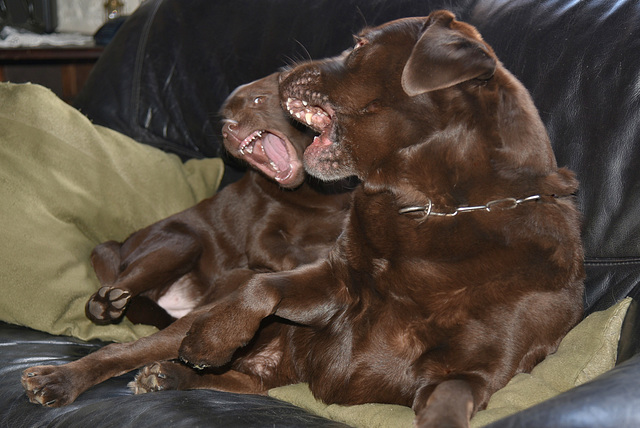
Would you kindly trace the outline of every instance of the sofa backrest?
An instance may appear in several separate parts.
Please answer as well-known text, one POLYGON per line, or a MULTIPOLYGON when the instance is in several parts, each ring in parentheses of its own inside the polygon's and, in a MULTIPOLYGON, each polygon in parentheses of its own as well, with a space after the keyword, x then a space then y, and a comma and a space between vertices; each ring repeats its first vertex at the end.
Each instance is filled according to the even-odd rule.
POLYGON ((529 89, 549 133, 559 165, 565 165, 576 171, 581 184, 578 194, 579 207, 583 215, 583 237, 586 255, 587 283, 585 305, 588 311, 603 309, 626 295, 638 296, 640 277, 640 2, 632 0, 542 1, 537 0, 493 1, 477 1, 467 16, 468 21, 476 25, 504 63, 529 89))

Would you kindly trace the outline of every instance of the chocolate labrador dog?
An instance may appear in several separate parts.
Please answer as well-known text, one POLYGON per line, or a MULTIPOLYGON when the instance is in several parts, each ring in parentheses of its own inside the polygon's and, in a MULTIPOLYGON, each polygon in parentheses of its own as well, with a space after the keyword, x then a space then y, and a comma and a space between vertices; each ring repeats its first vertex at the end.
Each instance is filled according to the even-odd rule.
MULTIPOLYGON (((163 317, 155 317, 155 324, 165 329, 156 334, 132 343, 110 345, 84 358, 63 366, 40 366, 26 370, 22 382, 31 401, 50 406, 60 406, 70 403, 85 389, 105 379, 159 360, 176 358, 178 348, 196 314, 212 302, 220 300, 258 272, 287 270, 326 257, 340 232, 350 204, 351 196, 343 184, 326 186, 317 180, 307 179, 301 160, 304 149, 312 142, 312 136, 294 124, 280 107, 277 73, 239 88, 229 96, 222 109, 224 145, 231 154, 239 157, 260 171, 249 170, 239 181, 228 186, 215 195, 186 210, 134 233, 122 243, 110 241, 96 247, 90 258, 102 286, 88 301, 85 314, 95 322, 103 324, 118 321, 136 307, 128 308, 137 297, 144 296, 166 311, 163 317)), ((255 346, 279 328, 265 323, 264 335, 256 335, 255 346)), ((134 319, 141 319, 148 314, 136 312, 134 319)))
POLYGON ((573 196, 578 184, 572 172, 557 166, 547 134, 527 90, 506 70, 473 26, 457 21, 449 11, 437 11, 427 17, 403 19, 361 32, 354 47, 336 58, 301 64, 281 75, 281 98, 292 116, 310 125, 319 134, 304 153, 305 169, 325 181, 356 175, 363 181, 356 191, 345 228, 327 258, 291 271, 258 274, 195 319, 177 354, 195 366, 229 367, 266 321, 275 315, 292 323, 263 349, 261 357, 231 371, 199 373, 169 361, 143 369, 136 382, 142 390, 201 387, 244 392, 263 392, 265 387, 306 381, 315 396, 327 403, 352 404, 379 402, 412 406, 418 426, 467 426, 471 416, 516 373, 525 372, 555 350, 560 340, 581 318, 584 270, 579 217, 573 196))

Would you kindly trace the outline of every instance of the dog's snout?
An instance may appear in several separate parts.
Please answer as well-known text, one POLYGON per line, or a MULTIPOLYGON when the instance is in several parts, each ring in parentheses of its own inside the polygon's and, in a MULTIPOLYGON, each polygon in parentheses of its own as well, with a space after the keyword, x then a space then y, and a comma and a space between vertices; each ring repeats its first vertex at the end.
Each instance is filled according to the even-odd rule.
POLYGON ((238 127, 238 122, 234 120, 227 119, 224 123, 222 130, 223 135, 226 139, 227 134, 231 134, 236 135, 238 131, 239 125, 238 127))
POLYGON ((306 63, 280 73, 279 80, 280 89, 291 87, 295 87, 306 86, 312 84, 316 84, 321 81, 322 75, 322 71, 318 64, 312 63, 306 63))

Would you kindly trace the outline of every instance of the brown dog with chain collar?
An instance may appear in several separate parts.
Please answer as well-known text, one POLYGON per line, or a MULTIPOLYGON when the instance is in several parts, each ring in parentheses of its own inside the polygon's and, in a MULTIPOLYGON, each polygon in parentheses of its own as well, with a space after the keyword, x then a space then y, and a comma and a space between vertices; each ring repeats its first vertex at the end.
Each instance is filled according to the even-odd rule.
MULTIPOLYGON (((413 406, 418 426, 466 426, 471 415, 485 406, 491 394, 518 372, 528 371, 554 349, 564 335, 582 317, 583 263, 579 216, 572 197, 578 185, 571 171, 557 167, 547 134, 527 91, 502 65, 474 27, 455 20, 451 12, 438 11, 425 18, 402 19, 361 33, 354 48, 335 58, 301 64, 283 75, 280 85, 283 102, 293 117, 310 124, 319 134, 304 153, 306 171, 328 181, 356 174, 364 183, 355 193, 348 224, 326 260, 288 272, 259 275, 193 324, 181 347, 181 356, 194 364, 222 365, 253 335, 263 318, 275 315, 298 324, 281 341, 280 356, 273 364, 275 373, 288 376, 288 382, 307 381, 314 395, 328 403, 351 404, 379 402, 413 406)), ((208 381, 212 388, 225 388, 214 375, 208 381)))

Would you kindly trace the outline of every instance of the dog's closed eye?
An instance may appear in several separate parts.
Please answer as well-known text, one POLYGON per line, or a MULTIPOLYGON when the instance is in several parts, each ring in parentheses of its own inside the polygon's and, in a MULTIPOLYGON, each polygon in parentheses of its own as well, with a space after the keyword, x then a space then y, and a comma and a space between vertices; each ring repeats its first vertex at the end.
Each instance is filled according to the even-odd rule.
POLYGON ((381 109, 382 105, 379 100, 374 100, 370 102, 363 108, 360 111, 361 114, 372 114, 377 112, 381 109))

